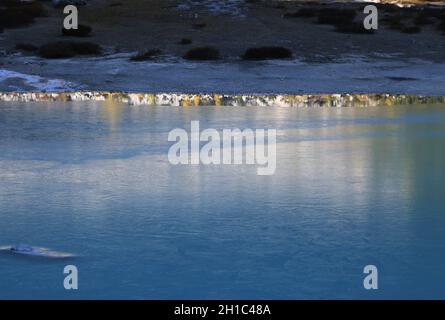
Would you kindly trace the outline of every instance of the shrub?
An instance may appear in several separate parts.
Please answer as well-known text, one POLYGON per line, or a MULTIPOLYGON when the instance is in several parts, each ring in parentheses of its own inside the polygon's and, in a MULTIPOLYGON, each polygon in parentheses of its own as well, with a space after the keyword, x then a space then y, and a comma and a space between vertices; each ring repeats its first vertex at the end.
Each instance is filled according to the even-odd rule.
POLYGON ((319 12, 319 10, 315 8, 302 8, 295 12, 291 13, 285 13, 284 16, 286 18, 311 18, 316 16, 319 12))
POLYGON ((319 24, 342 25, 346 23, 346 24, 351 22, 355 19, 356 15, 357 14, 355 10, 351 9, 343 9, 329 8, 319 10, 318 21, 319 24))
POLYGON ((81 55, 98 55, 102 53, 102 50, 100 46, 94 43, 88 42, 71 42, 71 46, 76 53, 76 54, 81 55))
POLYGON ((349 24, 336 25, 336 31, 342 33, 361 34, 374 34, 375 29, 374 31, 373 29, 368 30, 364 28, 363 23, 359 22, 353 22, 349 24))
POLYGON ((206 23, 194 23, 193 26, 195 29, 202 29, 206 27, 206 23))
POLYGON ((417 26, 408 26, 401 29, 402 34, 403 33, 412 34, 421 32, 421 28, 417 26))
POLYGON ((287 59, 292 58, 292 53, 289 49, 281 47, 261 47, 257 48, 252 48, 248 49, 242 57, 245 60, 259 60, 280 59, 287 59))
POLYGON ((280 3, 275 5, 274 4, 273 8, 278 9, 287 9, 287 7, 283 4, 280 3))
POLYGON ((178 43, 182 45, 187 45, 192 44, 192 40, 188 38, 182 38, 180 42, 178 43))
POLYGON ((39 55, 42 57, 50 59, 67 58, 73 57, 77 54, 76 53, 75 51, 69 43, 63 42, 52 42, 54 43, 49 43, 44 45, 40 47, 39 51, 39 55))
POLYGON ((445 9, 442 7, 438 8, 428 7, 424 9, 425 13, 426 13, 430 16, 438 19, 442 19, 445 18, 445 9))
POLYGON ((34 52, 38 50, 38 47, 31 44, 19 43, 20 44, 16 44, 15 49, 18 50, 28 52, 34 52))
POLYGON ((420 26, 422 26, 434 23, 432 15, 431 17, 427 11, 420 11, 415 17, 413 21, 415 25, 420 26))
POLYGON ((400 14, 395 14, 397 15, 391 15, 386 17, 382 20, 384 24, 388 26, 391 30, 401 30, 406 27, 405 26, 403 22, 403 20, 406 18, 400 14))
POLYGON ((3 0, 1 4, 3 6, 0 10, 0 29, 14 28, 18 28, 27 26, 34 23, 34 18, 39 17, 43 17, 47 15, 45 8, 40 2, 23 2, 7 0, 3 0))
POLYGON ((45 58, 51 59, 68 58, 73 57, 79 55, 96 55, 100 54, 102 50, 100 46, 96 44, 88 42, 81 42, 61 41, 56 42, 52 42, 44 45, 40 47, 39 51, 39 55, 45 58))
POLYGON ((184 55, 184 59, 191 60, 216 60, 220 59, 220 54, 218 50, 212 47, 200 47, 198 48, 194 48, 189 51, 184 55))
POLYGON ((68 29, 62 28, 62 35, 66 36, 77 37, 88 37, 92 31, 92 29, 90 26, 79 24, 78 27, 78 29, 68 29))
POLYGON ((440 24, 439 24, 437 28, 438 28, 439 32, 440 30, 445 36, 445 16, 444 18, 440 24))

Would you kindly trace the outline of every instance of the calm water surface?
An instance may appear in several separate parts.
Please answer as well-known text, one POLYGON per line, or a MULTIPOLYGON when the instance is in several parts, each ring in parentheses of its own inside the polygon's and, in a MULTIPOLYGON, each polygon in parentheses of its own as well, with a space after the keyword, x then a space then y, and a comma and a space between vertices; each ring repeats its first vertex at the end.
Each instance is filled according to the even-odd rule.
POLYGON ((309 109, 211 107, 204 108, 136 107, 92 102, 88 103, 0 103, 0 244, 25 243, 80 254, 77 258, 66 261, 54 261, 0 254, 0 298, 180 298, 445 298, 445 106, 404 106, 375 108, 309 109), (189 129, 191 120, 200 120, 202 128, 274 128, 278 129, 277 168, 274 176, 257 176, 256 166, 173 166, 168 162, 167 153, 171 143, 167 141, 168 132, 175 127, 189 129), (63 290, 63 266, 74 263, 79 269, 79 291, 63 290), (379 269, 379 291, 363 290, 363 266, 374 263, 379 269))

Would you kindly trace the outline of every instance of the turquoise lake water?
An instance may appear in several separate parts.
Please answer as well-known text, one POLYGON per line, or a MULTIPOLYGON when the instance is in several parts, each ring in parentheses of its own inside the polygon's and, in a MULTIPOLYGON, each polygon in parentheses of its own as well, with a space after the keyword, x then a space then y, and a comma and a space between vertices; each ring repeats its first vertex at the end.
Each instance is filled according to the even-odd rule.
POLYGON ((0 253, 0 298, 65 299, 81 298, 200 299, 274 299, 357 298, 362 299, 415 298, 445 298, 445 106, 402 106, 371 108, 315 109, 210 107, 190 108, 134 106, 95 102, 61 103, 10 103, 0 102, 0 246, 22 242, 80 255, 68 260, 51 260, 0 253), (210 166, 174 166, 167 160, 167 152, 172 143, 167 141, 168 132, 175 128, 189 129, 191 120, 199 120, 202 128, 277 128, 277 169, 273 176, 257 176, 257 166, 240 165, 210 166), (63 288, 63 267, 68 264, 76 265, 79 271, 79 290, 70 292, 63 288), (370 264, 377 266, 379 273, 379 289, 368 291, 363 288, 363 267, 370 264))

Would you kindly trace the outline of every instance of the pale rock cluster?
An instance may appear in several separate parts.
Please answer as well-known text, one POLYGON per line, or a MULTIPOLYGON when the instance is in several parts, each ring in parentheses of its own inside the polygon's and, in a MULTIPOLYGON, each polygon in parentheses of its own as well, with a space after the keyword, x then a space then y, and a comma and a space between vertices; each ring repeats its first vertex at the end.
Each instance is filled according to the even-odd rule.
POLYGON ((424 104, 445 103, 445 96, 430 97, 407 95, 375 94, 329 94, 307 95, 237 95, 203 94, 159 93, 131 93, 109 92, 80 92, 53 93, 23 92, 8 92, 0 93, 0 101, 18 102, 83 101, 108 101, 138 106, 144 105, 149 106, 193 107, 208 106, 246 107, 250 106, 263 107, 297 107, 301 108, 312 107, 358 107, 391 106, 401 104, 424 104))

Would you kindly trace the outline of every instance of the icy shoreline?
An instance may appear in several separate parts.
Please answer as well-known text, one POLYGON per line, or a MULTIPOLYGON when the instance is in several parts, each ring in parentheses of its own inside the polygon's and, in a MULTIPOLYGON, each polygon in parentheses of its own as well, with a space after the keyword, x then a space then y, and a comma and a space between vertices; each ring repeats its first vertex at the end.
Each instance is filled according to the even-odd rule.
POLYGON ((232 61, 197 63, 172 60, 168 58, 164 61, 147 62, 142 64, 136 64, 128 61, 128 54, 119 54, 99 58, 65 59, 54 61, 46 61, 35 57, 19 56, 5 58, 4 68, 0 68, 0 92, 78 92, 82 91, 99 92, 122 92, 135 93, 142 92, 159 93, 172 92, 190 94, 252 95, 259 94, 291 95, 347 93, 352 94, 378 94, 432 96, 445 96, 445 63, 413 59, 402 59, 393 56, 359 57, 355 56, 343 58, 334 62, 306 62, 298 60, 251 63, 234 60, 232 61))
POLYGON ((212 94, 191 94, 169 93, 133 93, 88 91, 88 92, 62 92, 50 93, 28 92, 6 92, 0 93, 0 101, 7 102, 46 102, 59 101, 63 102, 76 101, 97 101, 117 103, 139 106, 139 105, 156 106, 190 107, 209 106, 240 106, 279 107, 363 107, 392 106, 406 104, 430 104, 445 103, 445 96, 391 95, 393 94, 336 94, 294 95, 234 95, 212 94))

